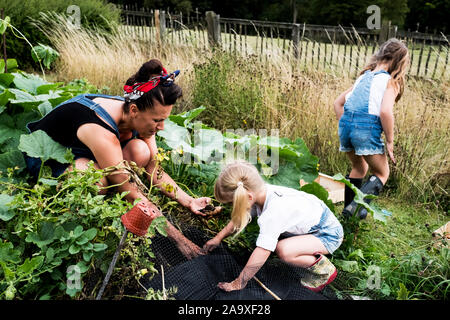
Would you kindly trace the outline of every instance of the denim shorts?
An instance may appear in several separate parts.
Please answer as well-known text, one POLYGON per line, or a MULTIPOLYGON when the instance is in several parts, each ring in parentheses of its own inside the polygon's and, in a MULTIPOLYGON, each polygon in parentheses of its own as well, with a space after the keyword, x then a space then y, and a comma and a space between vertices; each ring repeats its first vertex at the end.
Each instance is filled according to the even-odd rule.
POLYGON ((324 210, 321 217, 320 222, 316 225, 312 227, 308 233, 318 238, 323 244, 329 253, 332 254, 342 243, 344 235, 343 228, 342 226, 335 216, 328 207, 324 204, 323 206, 324 210))
POLYGON ((338 133, 340 141, 340 151, 345 152, 353 151, 354 149, 356 155, 363 155, 384 154, 384 144, 381 135, 383 131, 382 129, 381 122, 378 116, 365 113, 355 112, 344 112, 344 113, 339 122, 339 126, 338 133))

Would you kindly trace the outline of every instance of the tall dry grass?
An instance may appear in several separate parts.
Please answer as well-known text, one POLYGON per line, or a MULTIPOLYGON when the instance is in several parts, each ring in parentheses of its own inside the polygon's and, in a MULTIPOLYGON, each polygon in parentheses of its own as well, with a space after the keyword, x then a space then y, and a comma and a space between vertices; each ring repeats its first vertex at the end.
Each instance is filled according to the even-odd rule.
MULTIPOLYGON (((40 25, 49 37, 60 56, 56 69, 56 80, 67 81, 77 78, 84 78, 98 87, 109 86, 112 94, 121 94, 123 85, 128 78, 137 71, 142 63, 152 58, 159 58, 168 70, 182 69, 178 82, 183 89, 184 97, 177 109, 181 111, 204 105, 211 111, 202 119, 220 130, 237 126, 269 129, 274 128, 279 129, 280 135, 294 139, 301 136, 312 152, 320 158, 321 171, 330 174, 349 172, 349 164, 344 153, 339 152, 337 124, 333 110, 333 102, 339 94, 351 86, 355 79, 343 70, 335 69, 326 72, 317 70, 312 66, 305 66, 274 52, 269 58, 262 61, 255 56, 241 57, 217 51, 196 49, 188 46, 161 45, 138 40, 122 28, 110 35, 80 29, 76 30, 68 28, 63 17, 44 17, 40 25)), ((402 98, 395 106, 395 151, 397 165, 391 167, 391 177, 389 183, 401 198, 424 202, 440 200, 448 203, 450 174, 449 157, 450 140, 449 136, 450 114, 449 102, 450 98, 448 81, 436 82, 410 78, 402 98)))
POLYGON ((99 87, 108 86, 112 94, 122 94, 124 84, 129 77, 138 71, 139 67, 145 62, 153 58, 157 58, 161 60, 168 71, 178 69, 183 71, 177 79, 180 84, 184 84, 186 71, 192 67, 192 62, 199 58, 199 53, 191 47, 177 48, 171 46, 159 45, 138 40, 132 31, 121 28, 114 28, 113 33, 106 33, 101 30, 78 28, 73 28, 64 15, 48 13, 41 13, 41 18, 33 22, 50 40, 54 48, 59 52, 60 56, 56 64, 55 80, 62 81, 73 79, 85 78, 91 83, 99 87))

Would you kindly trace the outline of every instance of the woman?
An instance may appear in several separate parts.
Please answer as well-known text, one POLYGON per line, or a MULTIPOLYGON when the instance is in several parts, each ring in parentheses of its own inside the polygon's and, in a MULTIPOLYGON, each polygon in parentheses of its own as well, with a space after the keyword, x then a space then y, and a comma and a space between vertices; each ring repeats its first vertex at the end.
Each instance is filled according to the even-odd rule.
MULTIPOLYGON (((159 60, 153 59, 143 64, 137 73, 129 79, 124 87, 125 91, 124 97, 89 94, 80 95, 61 104, 40 120, 26 125, 30 131, 43 130, 54 140, 66 147, 71 148, 75 158, 75 167, 80 170, 86 170, 88 161, 93 160, 95 168, 104 168, 117 165, 124 160, 133 161, 150 173, 155 172, 157 148, 155 137, 156 133, 164 128, 164 120, 170 115, 173 105, 182 94, 182 89, 173 82, 178 71, 169 75, 163 67, 159 60)), ((210 202, 211 198, 203 197, 195 199, 179 188, 172 178, 161 170, 162 174, 153 174, 148 177, 165 195, 176 200, 195 214, 205 215, 198 210, 203 208, 210 202), (161 187, 170 184, 175 188, 170 192, 161 187)), ((140 191, 134 183, 126 181, 128 177, 123 170, 122 173, 110 175, 101 181, 103 186, 112 185, 118 185, 118 192, 128 191, 126 199, 132 202, 138 198, 154 207, 140 191)), ((187 239, 183 239, 180 249, 189 256, 194 256, 200 253, 200 248, 191 243, 187 239)), ((58 176, 66 170, 72 170, 70 166, 49 161, 45 163, 51 167, 53 176, 58 176)), ((39 159, 26 157, 27 166, 32 174, 37 175, 41 164, 39 159)), ((169 235, 179 239, 181 235, 173 226, 168 226, 169 235)))

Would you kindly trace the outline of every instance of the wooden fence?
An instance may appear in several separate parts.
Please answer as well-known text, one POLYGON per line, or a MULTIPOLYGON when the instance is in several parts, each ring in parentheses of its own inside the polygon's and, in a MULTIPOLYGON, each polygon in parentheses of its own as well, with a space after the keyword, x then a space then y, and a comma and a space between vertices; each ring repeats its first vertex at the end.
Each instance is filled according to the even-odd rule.
POLYGON ((398 30, 388 22, 382 25, 381 30, 371 30, 362 28, 273 22, 241 19, 223 18, 211 11, 202 14, 197 10, 188 15, 174 14, 161 10, 151 10, 134 6, 122 6, 123 28, 137 38, 152 42, 168 41, 178 45, 187 45, 205 49, 216 46, 233 53, 245 55, 256 55, 263 59, 284 58, 306 67, 330 70, 342 70, 356 75, 365 64, 381 43, 391 37, 396 37, 406 42, 410 52, 411 64, 408 72, 410 76, 438 79, 449 79, 449 41, 447 36, 437 33, 433 34, 398 30))

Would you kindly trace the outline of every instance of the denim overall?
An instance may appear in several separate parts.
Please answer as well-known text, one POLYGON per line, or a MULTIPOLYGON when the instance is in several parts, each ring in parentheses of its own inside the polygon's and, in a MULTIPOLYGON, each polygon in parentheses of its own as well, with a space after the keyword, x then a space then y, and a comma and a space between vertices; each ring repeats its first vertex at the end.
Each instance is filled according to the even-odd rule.
POLYGON ((354 150, 356 155, 361 155, 384 154, 384 144, 381 135, 383 130, 379 116, 375 115, 369 114, 369 101, 371 85, 375 75, 382 73, 388 74, 384 69, 376 72, 372 72, 368 70, 363 75, 358 85, 354 88, 352 93, 344 105, 344 112, 339 122, 339 127, 338 132, 340 140, 340 151, 347 152, 354 150))
MULTIPOLYGON (((98 104, 87 97, 92 97, 96 98, 99 97, 125 101, 123 97, 119 96, 113 96, 98 94, 82 94, 68 100, 55 107, 52 111, 66 104, 75 102, 89 108, 94 111, 113 128, 118 139, 120 138, 119 130, 115 122, 107 111, 98 104)), ((38 158, 32 158, 25 154, 24 155, 28 169, 33 176, 37 177, 41 166, 41 160, 38 158)), ((62 164, 50 158, 46 163, 52 170, 52 176, 57 177, 63 173, 67 168, 69 164, 62 164)), ((92 152, 88 148, 84 148, 69 146, 64 147, 71 148, 75 160, 79 158, 88 158, 94 160, 92 152)), ((121 142, 122 149, 130 140, 135 138, 138 134, 137 131, 133 131, 132 138, 121 142)), ((42 119, 28 123, 26 127, 30 133, 29 124, 43 120, 42 119)))

